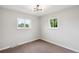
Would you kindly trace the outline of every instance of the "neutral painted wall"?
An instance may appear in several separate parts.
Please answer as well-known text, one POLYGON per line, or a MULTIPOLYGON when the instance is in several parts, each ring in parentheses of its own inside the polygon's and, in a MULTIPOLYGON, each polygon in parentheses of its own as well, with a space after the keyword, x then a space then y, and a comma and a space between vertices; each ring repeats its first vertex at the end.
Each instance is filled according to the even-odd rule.
POLYGON ((61 11, 54 13, 49 14, 42 17, 41 20, 41 29, 42 33, 41 31, 42 35, 42 38, 48 41, 59 45, 73 50, 79 52, 79 6, 75 6, 77 7, 68 8, 70 9, 65 9, 61 11), (53 29, 49 28, 49 25, 48 20, 53 17, 53 16, 58 18, 58 23, 59 23, 58 27, 59 25, 58 29, 53 29))
POLYGON ((1 31, 0 31, 0 36, 1 36, 1 34, 3 34, 2 38, 3 37, 3 39, 1 39, 1 37, 0 37, 0 48, 4 48, 9 46, 9 47, 14 47, 14 46, 17 46, 19 44, 24 42, 27 42, 32 40, 36 40, 40 36, 40 29, 39 29, 40 27, 39 27, 40 25, 39 25, 39 20, 38 17, 32 15, 26 14, 25 13, 17 12, 17 11, 13 11, 14 10, 4 9, 4 8, 1 9, 0 7, 0 11, 1 13, 0 13, 0 16, 2 16, 2 20, 1 17, 0 17, 0 24, 2 24, 2 25, 0 25, 0 28, 2 28, 0 29, 1 31), (31 29, 25 29, 25 30, 17 30, 17 19, 19 16, 20 18, 26 18, 26 19, 30 19, 32 24, 32 28, 31 29), (1 29, 2 29, 2 30, 1 29), (2 32, 2 33, 1 33, 2 32), (2 43, 1 43, 2 42, 2 43))
POLYGON ((3 37, 2 30, 2 11, 0 7, 0 44, 2 47, 3 38, 2 35, 3 37))

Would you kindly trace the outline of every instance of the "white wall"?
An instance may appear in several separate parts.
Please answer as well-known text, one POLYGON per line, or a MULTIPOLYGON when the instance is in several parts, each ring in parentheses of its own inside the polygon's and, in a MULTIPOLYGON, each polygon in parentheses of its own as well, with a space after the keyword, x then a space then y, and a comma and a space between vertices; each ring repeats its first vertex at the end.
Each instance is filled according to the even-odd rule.
POLYGON ((42 16, 41 23, 41 28, 43 40, 44 39, 48 41, 59 45, 73 50, 79 52, 79 6, 75 6, 77 7, 68 8, 70 9, 65 9, 61 11, 54 13, 49 14, 44 16, 43 18, 42 16), (58 29, 54 30, 56 29, 50 29, 48 24, 48 20, 54 16, 58 18, 59 25, 57 26, 59 26, 58 29))
POLYGON ((2 12, 0 7, 0 44, 2 48, 3 37, 1 36, 3 36, 2 31, 2 12))
MULTIPOLYGON (((0 7, 0 11, 1 13, 0 13, 0 16, 2 16, 2 19, 1 19, 1 17, 0 17, 0 24, 2 23, 2 25, 0 25, 0 27, 2 30, 0 31, 0 34, 3 34, 2 38, 3 37, 3 39, 1 39, 1 37, 0 37, 0 48, 4 48, 9 46, 9 47, 14 47, 14 46, 17 46, 19 44, 23 42, 28 42, 28 41, 35 40, 40 36, 40 30, 39 30, 39 27, 40 25, 39 25, 39 20, 38 17, 32 15, 26 14, 25 13, 21 13, 21 12, 13 11, 13 10, 4 9, 4 8, 1 9, 0 7), (32 28, 31 29, 25 29, 25 30, 17 30, 17 26, 16 25, 17 25, 17 19, 18 17, 22 17, 22 18, 30 19, 32 23, 32 28), (1 21, 1 20, 3 20, 1 21), (3 42, 1 43, 1 42, 3 42), (1 33, 2 32, 2 33, 1 33)), ((1 35, 0 35, 1 36, 1 35)))

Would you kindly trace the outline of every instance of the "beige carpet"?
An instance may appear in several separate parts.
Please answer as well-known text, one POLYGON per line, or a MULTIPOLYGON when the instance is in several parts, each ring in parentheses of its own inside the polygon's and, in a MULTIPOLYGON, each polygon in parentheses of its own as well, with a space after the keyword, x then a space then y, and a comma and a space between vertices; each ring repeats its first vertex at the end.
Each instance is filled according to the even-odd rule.
POLYGON ((38 40, 28 43, 25 44, 17 47, 8 49, 3 51, 0 52, 2 53, 75 53, 75 52, 64 48, 50 43, 46 42, 42 40, 38 40))

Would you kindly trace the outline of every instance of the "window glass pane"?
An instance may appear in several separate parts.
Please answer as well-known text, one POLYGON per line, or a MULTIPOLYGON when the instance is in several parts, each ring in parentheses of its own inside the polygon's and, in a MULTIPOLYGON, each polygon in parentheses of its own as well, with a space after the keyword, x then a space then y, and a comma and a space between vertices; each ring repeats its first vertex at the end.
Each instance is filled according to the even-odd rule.
POLYGON ((31 20, 27 19, 19 18, 17 20, 17 29, 27 29, 31 27, 31 20))
POLYGON ((51 19, 50 20, 50 24, 51 28, 57 28, 58 26, 57 18, 53 18, 51 19))
POLYGON ((26 28, 30 28, 31 24, 31 20, 27 19, 26 21, 25 19, 25 26, 26 28))

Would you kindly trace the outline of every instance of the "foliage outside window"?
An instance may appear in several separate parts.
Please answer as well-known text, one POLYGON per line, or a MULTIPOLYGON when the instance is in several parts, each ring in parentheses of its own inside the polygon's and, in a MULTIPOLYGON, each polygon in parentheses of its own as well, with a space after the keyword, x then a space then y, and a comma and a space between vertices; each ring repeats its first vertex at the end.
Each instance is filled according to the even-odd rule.
POLYGON ((20 29, 27 29, 31 27, 31 21, 29 19, 25 19, 19 18, 17 20, 17 28, 20 29))
POLYGON ((58 26, 57 18, 53 18, 51 19, 50 20, 50 24, 51 28, 57 28, 58 26))

